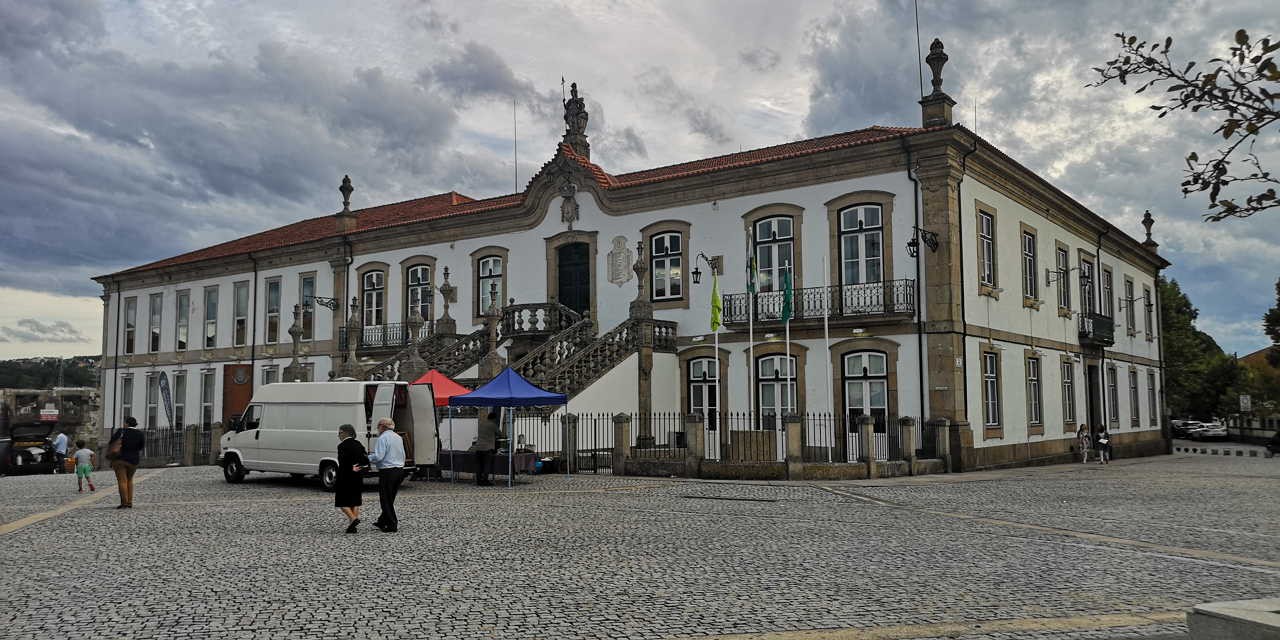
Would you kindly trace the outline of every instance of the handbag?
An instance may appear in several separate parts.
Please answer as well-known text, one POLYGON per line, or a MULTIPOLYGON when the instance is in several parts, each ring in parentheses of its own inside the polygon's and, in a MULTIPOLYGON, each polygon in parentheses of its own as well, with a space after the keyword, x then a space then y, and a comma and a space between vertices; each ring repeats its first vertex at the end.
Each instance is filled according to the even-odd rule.
POLYGON ((120 436, 112 440, 109 444, 105 456, 110 461, 114 461, 120 458, 122 448, 123 432, 121 432, 120 436))

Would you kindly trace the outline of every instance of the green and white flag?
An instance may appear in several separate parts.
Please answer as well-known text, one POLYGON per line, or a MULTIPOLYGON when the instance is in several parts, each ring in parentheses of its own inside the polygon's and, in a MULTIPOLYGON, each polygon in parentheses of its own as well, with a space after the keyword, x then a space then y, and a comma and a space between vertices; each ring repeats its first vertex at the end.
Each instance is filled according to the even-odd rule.
POLYGON ((789 266, 782 271, 783 288, 784 288, 782 307, 782 320, 784 323, 789 322, 793 315, 793 291, 790 266, 789 266))
POLYGON ((722 302, 718 288, 718 278, 714 272, 712 273, 713 283, 711 306, 710 330, 716 332, 722 325, 722 302))

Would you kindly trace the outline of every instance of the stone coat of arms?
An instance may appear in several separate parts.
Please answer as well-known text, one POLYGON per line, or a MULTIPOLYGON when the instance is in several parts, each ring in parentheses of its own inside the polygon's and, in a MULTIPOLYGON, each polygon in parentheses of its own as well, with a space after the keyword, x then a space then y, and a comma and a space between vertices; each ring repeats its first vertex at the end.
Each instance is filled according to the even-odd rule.
POLYGON ((617 236, 612 239, 612 248, 607 256, 608 264, 608 282, 621 287, 633 278, 632 263, 634 259, 633 251, 628 246, 626 236, 617 236))

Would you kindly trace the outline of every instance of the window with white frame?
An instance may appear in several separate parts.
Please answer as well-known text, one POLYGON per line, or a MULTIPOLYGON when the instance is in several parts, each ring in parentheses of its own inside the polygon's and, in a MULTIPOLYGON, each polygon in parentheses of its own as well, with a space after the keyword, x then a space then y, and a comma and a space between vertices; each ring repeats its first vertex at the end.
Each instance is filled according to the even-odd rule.
POLYGON ((1028 419, 1030 425, 1043 425, 1041 383, 1041 360, 1037 357, 1029 357, 1026 361, 1026 384, 1028 419))
POLYGON ((186 423, 185 412, 187 385, 187 375, 185 370, 178 370, 174 372, 173 381, 174 427, 184 427, 186 423))
POLYGON ((249 291, 249 283, 246 281, 233 283, 233 346, 244 346, 248 340, 249 291))
POLYGON ((217 347, 218 292, 218 286, 204 287, 204 348, 211 349, 217 347))
POLYGON ((996 427, 1001 424, 1001 418, 999 356, 996 352, 982 352, 982 361, 984 420, 985 426, 996 427))
POLYGON ((363 322, 366 327, 383 325, 385 321, 385 273, 379 270, 366 272, 362 278, 363 322))
POLYGON ((159 377, 158 373, 153 372, 146 375, 146 383, 145 400, 146 404, 145 421, 145 428, 150 430, 157 428, 158 424, 159 381, 159 377))
POLYGON ((135 350, 137 322, 137 301, 136 297, 125 298, 124 305, 124 354, 133 354, 135 350))
POLYGON ((1062 361, 1061 366, 1062 392, 1064 422, 1069 423, 1075 422, 1074 369, 1074 365, 1072 361, 1062 361))
POLYGON ((279 343, 281 332, 282 281, 279 277, 267 279, 265 283, 266 293, 266 313, 265 342, 269 344, 279 343))
POLYGON ((149 295, 148 316, 148 351, 151 353, 156 353, 160 351, 161 343, 161 329, 163 297, 163 293, 154 293, 149 295))
POLYGON ((180 351, 187 351, 190 332, 190 290, 177 291, 175 306, 175 350, 180 351))
POLYGON ((1081 260, 1079 266, 1080 270, 1081 308, 1082 313, 1087 314, 1094 314, 1096 306, 1096 286, 1094 268, 1094 263, 1089 260, 1081 260))
POLYGON ((1069 260, 1069 253, 1067 249, 1059 247, 1055 251, 1055 259, 1057 272, 1058 292, 1058 306, 1062 309, 1071 309, 1071 284, 1069 260))
POLYGON ((1110 268, 1104 267, 1102 270, 1102 303, 1101 314, 1109 318, 1114 318, 1114 307, 1113 274, 1110 268))
POLYGON ((410 266, 406 271, 406 318, 413 316, 416 312, 425 322, 430 322, 433 318, 432 306, 434 289, 431 266, 424 264, 410 266))
POLYGON ((1115 366, 1109 366, 1106 372, 1107 378, 1108 400, 1108 418, 1110 422, 1118 422, 1118 391, 1117 372, 1115 366))
POLYGON ((885 353, 876 351, 862 351, 845 354, 842 358, 842 375, 844 390, 844 415, 851 426, 856 424, 856 416, 869 415, 874 419, 877 430, 884 429, 888 420, 887 357, 885 353))
POLYGON ((1156 376, 1154 372, 1149 370, 1147 374, 1147 378, 1148 386, 1147 390, 1148 400, 1148 406, 1149 426, 1157 426, 1158 421, 1157 418, 1159 410, 1157 404, 1156 381, 1156 376))
POLYGON ((663 232, 653 235, 650 241, 651 299, 655 301, 664 300, 677 300, 683 298, 682 281, 683 256, 682 235, 678 232, 663 232))
POLYGON ((1125 277, 1124 284, 1124 298, 1126 322, 1126 328, 1129 333, 1134 333, 1136 328, 1134 306, 1136 302, 1134 292, 1134 281, 1128 277, 1125 277))
POLYGON ((200 397, 201 419, 201 426, 206 428, 212 425, 214 421, 214 398, 216 382, 216 373, 214 369, 201 370, 201 384, 200 397))
POLYGON ((477 315, 484 316, 493 305, 501 309, 504 294, 503 287, 503 274, 504 266, 502 256, 490 255, 479 259, 477 263, 479 271, 477 279, 477 286, 478 290, 476 298, 478 303, 477 315))
POLYGON ((315 312, 315 288, 316 278, 314 274, 301 274, 299 278, 299 299, 302 305, 302 334, 300 340, 308 341, 313 340, 315 312))
POLYGON ((756 376, 757 380, 757 397, 762 427, 768 429, 781 429, 783 416, 795 411, 795 358, 782 355, 766 355, 757 358, 756 376))
POLYGON ((1036 235, 1028 231, 1023 231, 1022 236, 1023 289, 1024 298, 1034 300, 1038 298, 1037 262, 1037 250, 1036 235))
POLYGON ((1150 288, 1144 285, 1143 290, 1144 320, 1144 333, 1148 340, 1154 337, 1153 325, 1153 313, 1152 292, 1150 288))
POLYGON ((852 285, 879 282, 883 280, 883 210, 880 204, 858 204, 839 210, 839 219, 840 272, 842 285, 852 285))
POLYGON ((996 268, 994 222, 994 216, 988 212, 980 211, 978 215, 979 223, 979 283, 991 287, 996 287, 996 268))
POLYGON ((127 418, 133 416, 133 409, 132 411, 134 389, 132 373, 121 376, 120 388, 121 418, 127 418))
POLYGON ((715 428, 719 413, 719 375, 716 358, 707 357, 689 359, 687 366, 687 376, 689 407, 689 413, 703 416, 704 423, 709 428, 715 428))
MULTIPOLYGON (((794 253, 793 230, 793 219, 787 216, 776 216, 757 221, 754 226, 754 248, 757 265, 758 281, 758 292, 782 291, 783 286, 782 273, 791 267, 794 253)), ((792 286, 797 286, 793 281, 792 286)))
POLYGON ((1129 400, 1131 407, 1131 426, 1137 428, 1141 423, 1140 412, 1138 382, 1138 373, 1136 369, 1129 370, 1129 400))

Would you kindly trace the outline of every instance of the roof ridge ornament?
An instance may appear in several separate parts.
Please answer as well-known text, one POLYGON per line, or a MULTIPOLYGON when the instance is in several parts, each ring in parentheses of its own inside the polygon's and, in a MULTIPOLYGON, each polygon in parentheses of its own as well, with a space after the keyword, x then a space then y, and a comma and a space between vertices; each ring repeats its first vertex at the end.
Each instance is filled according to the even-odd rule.
POLYGON ((344 175, 341 185, 338 190, 342 193, 343 199, 343 213, 349 213, 350 196, 354 189, 349 175, 344 175))
POLYGON ((1145 229, 1146 236, 1144 241, 1141 243, 1143 247, 1153 252, 1157 250, 1159 245, 1152 239, 1151 230, 1155 221, 1148 208, 1145 212, 1141 222, 1145 229))
POLYGON ((940 39, 935 38, 931 44, 929 54, 925 59, 932 72, 932 93, 922 98, 919 103, 922 107, 922 114, 923 126, 927 128, 953 125, 952 108, 956 102, 942 89, 943 82, 942 70, 949 58, 940 39))
POLYGON ((930 46, 930 52, 925 61, 931 69, 932 75, 932 80, 933 94, 940 94, 944 93, 942 89, 943 82, 942 75, 942 69, 949 59, 949 56, 945 53, 943 43, 939 38, 935 38, 930 46))

